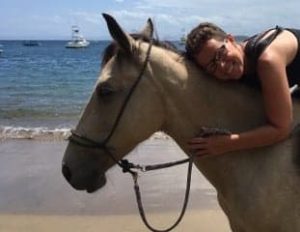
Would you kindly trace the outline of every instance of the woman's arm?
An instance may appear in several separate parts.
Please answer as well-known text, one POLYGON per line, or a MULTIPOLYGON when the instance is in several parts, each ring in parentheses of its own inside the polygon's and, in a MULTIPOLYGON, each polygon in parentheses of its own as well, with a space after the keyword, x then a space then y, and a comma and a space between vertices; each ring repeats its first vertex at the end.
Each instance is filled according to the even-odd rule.
POLYGON ((284 138, 289 134, 292 121, 292 102, 290 93, 289 89, 288 78, 286 73, 287 59, 288 56, 280 49, 270 47, 266 52, 264 52, 258 61, 258 73, 262 89, 262 93, 264 102, 265 113, 269 124, 275 131, 273 133, 277 136, 279 141, 284 138))

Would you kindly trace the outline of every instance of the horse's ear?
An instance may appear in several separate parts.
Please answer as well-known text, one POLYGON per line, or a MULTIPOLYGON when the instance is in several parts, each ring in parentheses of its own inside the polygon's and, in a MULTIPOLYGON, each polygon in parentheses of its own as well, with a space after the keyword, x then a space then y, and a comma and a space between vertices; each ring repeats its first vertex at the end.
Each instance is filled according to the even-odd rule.
POLYGON ((148 39, 152 38, 154 29, 153 23, 150 17, 147 21, 147 23, 143 30, 139 33, 141 34, 147 38, 150 38, 148 39))
POLYGON ((133 39, 132 37, 123 31, 123 30, 117 22, 113 17, 105 13, 102 14, 106 21, 108 28, 109 31, 113 39, 119 44, 121 48, 128 52, 131 52, 132 49, 133 39))

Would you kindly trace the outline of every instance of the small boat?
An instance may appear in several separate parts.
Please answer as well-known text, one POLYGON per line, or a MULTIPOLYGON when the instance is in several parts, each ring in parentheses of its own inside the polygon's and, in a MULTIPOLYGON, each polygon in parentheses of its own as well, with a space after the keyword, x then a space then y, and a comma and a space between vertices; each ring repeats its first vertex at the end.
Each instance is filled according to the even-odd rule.
POLYGON ((90 43, 80 34, 80 31, 78 26, 72 26, 72 40, 67 43, 65 47, 68 48, 84 48, 88 46, 89 46, 90 43))
POLYGON ((0 55, 5 51, 2 49, 3 47, 2 43, 1 45, 0 43, 0 55))
POLYGON ((23 41, 23 46, 27 46, 31 47, 36 46, 40 46, 41 45, 38 41, 32 40, 25 40, 27 41, 23 41))

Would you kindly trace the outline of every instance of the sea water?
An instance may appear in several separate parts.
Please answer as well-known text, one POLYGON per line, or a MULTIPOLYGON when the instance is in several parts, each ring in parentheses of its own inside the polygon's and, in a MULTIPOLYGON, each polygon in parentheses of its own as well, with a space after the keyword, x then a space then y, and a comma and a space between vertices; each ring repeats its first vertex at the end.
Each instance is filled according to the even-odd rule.
POLYGON ((70 129, 75 126, 85 105, 88 101, 101 70, 100 64, 104 50, 110 41, 92 41, 89 47, 81 49, 69 49, 65 48, 66 41, 40 41, 40 46, 32 47, 23 46, 22 41, 0 41, 3 46, 4 51, 0 56, 0 139, 7 138, 59 138, 68 136, 70 129))
POLYGON ((107 41, 92 42, 89 47, 81 49, 69 49, 65 48, 66 41, 41 41, 40 46, 32 47, 23 46, 22 41, 0 41, 3 46, 4 51, 0 56, 0 137, 5 138, 16 137, 20 138, 25 137, 32 137, 53 134, 63 134, 76 124, 81 112, 88 100, 100 72, 100 65, 103 51, 109 42, 107 41))

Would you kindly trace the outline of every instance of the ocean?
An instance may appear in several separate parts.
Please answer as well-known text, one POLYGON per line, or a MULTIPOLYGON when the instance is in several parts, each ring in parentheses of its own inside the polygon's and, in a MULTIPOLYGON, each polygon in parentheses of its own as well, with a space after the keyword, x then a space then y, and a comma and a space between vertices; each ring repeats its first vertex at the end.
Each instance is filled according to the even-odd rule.
POLYGON ((23 46, 23 41, 1 41, 3 52, 0 56, 0 138, 40 138, 52 136, 56 138, 66 135, 70 128, 74 127, 79 118, 81 112, 88 100, 94 85, 99 75, 102 52, 109 42, 105 41, 91 42, 89 47, 82 49, 66 49, 65 45, 67 41, 40 41, 40 46, 30 47, 23 46))
MULTIPOLYGON (((66 138, 69 134, 70 128, 75 126, 80 116, 81 112, 88 100, 100 72, 100 65, 103 51, 109 43, 109 41, 92 41, 89 47, 82 49, 69 49, 65 48, 66 41, 39 41, 41 46, 28 47, 23 45, 23 41, 0 41, 1 47, 4 51, 0 56, 0 139, 18 138, 45 139, 59 139, 66 138)), ((175 45, 180 45, 175 42, 175 45)))

